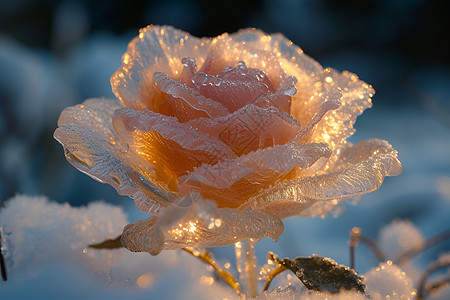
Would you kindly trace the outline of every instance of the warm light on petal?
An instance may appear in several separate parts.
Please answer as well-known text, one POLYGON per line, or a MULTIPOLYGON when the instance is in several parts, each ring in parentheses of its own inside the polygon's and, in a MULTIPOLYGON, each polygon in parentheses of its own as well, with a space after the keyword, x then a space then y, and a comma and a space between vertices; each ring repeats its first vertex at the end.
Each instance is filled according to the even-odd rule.
POLYGON ((128 224, 124 229, 122 236, 122 244, 129 250, 135 252, 146 252, 156 255, 163 250, 179 249, 185 247, 217 247, 232 244, 244 239, 276 238, 281 235, 284 230, 284 226, 281 219, 265 212, 249 210, 238 210, 227 208, 216 208, 215 204, 211 201, 200 200, 191 207, 183 209, 173 209, 167 214, 175 214, 179 219, 174 219, 169 216, 154 217, 132 224, 128 224), (162 222, 157 218, 172 219, 172 222, 162 222))
POLYGON ((187 33, 169 26, 149 26, 140 30, 140 34, 129 43, 127 51, 122 58, 122 66, 115 72, 111 78, 111 83, 114 93, 122 102, 124 106, 136 109, 150 109, 160 113, 162 100, 160 91, 154 88, 153 77, 153 72, 163 72, 167 74, 171 77, 181 74, 183 67, 180 60, 184 57, 194 57, 199 64, 203 64, 210 42, 207 38, 200 39, 192 36, 187 33))
POLYGON ((332 153, 326 144, 305 144, 289 143, 284 145, 280 145, 259 150, 237 158, 232 160, 228 160, 212 165, 203 165, 187 175, 180 177, 178 189, 181 194, 187 194, 193 191, 197 191, 206 197, 216 200, 220 207, 236 207, 240 205, 262 188, 270 186, 293 168, 306 169, 310 168, 320 159, 327 159, 332 153))
POLYGON ((172 193, 164 182, 159 182, 148 176, 144 177, 142 173, 132 167, 126 155, 128 146, 122 144, 112 128, 112 120, 115 110, 122 106, 118 100, 96 99, 88 99, 81 105, 67 108, 63 111, 58 121, 59 128, 55 131, 54 137, 63 145, 66 157, 69 162, 82 172, 101 182, 109 184, 115 188, 119 194, 133 196, 138 207, 147 212, 153 214, 158 213, 161 208, 170 205, 176 196, 172 193))
MULTIPOLYGON (((301 213, 304 209, 320 201, 332 201, 334 200, 352 197, 371 192, 379 188, 386 176, 395 176, 401 173, 402 167, 397 158, 397 152, 386 141, 375 139, 371 139, 359 143, 346 149, 339 158, 340 165, 336 165, 326 174, 311 177, 301 178, 294 180, 280 183, 263 191, 249 200, 243 207, 250 206, 256 209, 264 209, 264 210, 282 217, 287 217, 292 215, 301 213), (291 209, 280 209, 281 204, 291 209), (292 209, 298 203, 299 210, 292 209)), ((338 205, 340 201, 335 201, 333 205, 338 205)), ((326 202, 325 205, 330 205, 326 202)))

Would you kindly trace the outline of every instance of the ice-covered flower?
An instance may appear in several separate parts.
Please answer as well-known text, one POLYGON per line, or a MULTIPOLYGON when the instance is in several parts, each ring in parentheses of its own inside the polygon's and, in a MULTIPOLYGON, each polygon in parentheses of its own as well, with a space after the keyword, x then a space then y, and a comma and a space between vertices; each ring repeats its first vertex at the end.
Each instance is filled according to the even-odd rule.
POLYGON ((120 100, 92 99, 62 112, 55 135, 64 147, 67 160, 77 168, 97 180, 112 185, 120 194, 132 196, 140 209, 155 216, 125 227, 122 237, 123 245, 133 251, 146 251, 156 255, 162 250, 193 246, 206 247, 228 245, 247 238, 278 237, 283 231, 282 218, 295 215, 320 215, 336 207, 341 200, 377 190, 385 177, 399 174, 402 169, 396 151, 384 140, 370 139, 351 146, 346 140, 354 131, 353 125, 357 116, 370 105, 374 90, 352 73, 325 69, 281 34, 269 35, 254 29, 242 30, 234 34, 224 34, 215 38, 197 38, 171 27, 150 26, 141 30, 139 36, 132 40, 122 59, 123 63, 111 78, 113 91, 120 100))

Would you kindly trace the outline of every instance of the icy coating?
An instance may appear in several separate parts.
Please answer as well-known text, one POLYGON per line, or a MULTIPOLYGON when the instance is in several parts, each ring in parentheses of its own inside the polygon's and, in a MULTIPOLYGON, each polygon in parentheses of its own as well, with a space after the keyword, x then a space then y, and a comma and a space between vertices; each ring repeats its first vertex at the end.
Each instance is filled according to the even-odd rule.
POLYGON ((90 99, 82 104, 63 110, 54 137, 63 145, 68 162, 98 181, 110 184, 121 194, 133 197, 137 206, 154 217, 125 227, 122 242, 128 249, 156 254, 165 249, 223 246, 248 238, 277 237, 283 232, 282 218, 295 215, 309 216, 326 214, 345 200, 376 190, 387 176, 398 175, 402 169, 395 150, 385 141, 374 139, 351 145, 346 140, 354 131, 353 125, 357 116, 370 106, 374 90, 352 73, 323 68, 281 34, 268 35, 256 29, 245 29, 233 34, 224 34, 214 38, 197 38, 168 26, 150 26, 141 30, 139 36, 132 40, 122 58, 122 65, 111 77, 112 90, 120 100, 90 99), (186 205, 186 199, 198 199, 186 205), (208 219, 214 219, 213 227, 208 219))

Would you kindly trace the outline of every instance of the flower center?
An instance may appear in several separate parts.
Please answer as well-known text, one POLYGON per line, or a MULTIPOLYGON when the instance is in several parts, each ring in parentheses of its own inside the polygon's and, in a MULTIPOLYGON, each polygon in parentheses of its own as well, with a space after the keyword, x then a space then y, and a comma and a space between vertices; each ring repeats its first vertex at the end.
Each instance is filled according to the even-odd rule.
MULTIPOLYGON (((244 61, 239 61, 235 67, 231 66, 227 66, 216 75, 211 75, 201 70, 197 72, 197 67, 195 59, 186 57, 181 60, 184 67, 183 71, 180 77, 180 81, 197 91, 205 97, 213 99, 225 107, 232 113, 250 103, 260 106, 281 106, 280 109, 288 112, 290 107, 290 97, 296 93, 295 84, 297 81, 295 77, 288 77, 280 86, 282 90, 277 91, 267 74, 262 70, 254 68, 248 68, 244 61)), ((207 69, 204 65, 201 69, 207 69)))

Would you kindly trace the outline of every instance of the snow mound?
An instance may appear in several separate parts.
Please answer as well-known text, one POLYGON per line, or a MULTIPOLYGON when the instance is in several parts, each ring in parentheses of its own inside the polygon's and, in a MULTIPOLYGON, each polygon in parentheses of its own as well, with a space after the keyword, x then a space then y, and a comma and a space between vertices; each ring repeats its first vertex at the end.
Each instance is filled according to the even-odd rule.
POLYGON ((422 234, 417 227, 413 225, 410 221, 403 221, 395 220, 383 228, 380 232, 378 240, 381 248, 390 258, 394 259, 406 251, 412 248, 425 242, 425 240, 422 234))
POLYGON ((100 242, 108 238, 114 238, 121 234, 123 228, 127 221, 124 213, 120 208, 100 202, 91 203, 86 207, 72 207, 68 204, 62 204, 51 202, 45 197, 34 197, 18 195, 9 200, 0 211, 0 228, 2 228, 2 250, 5 255, 9 276, 26 271, 31 267, 47 261, 77 261, 95 271, 104 271, 109 269, 120 261, 121 253, 115 250, 109 251, 104 250, 100 251, 88 248, 89 244, 100 242))
POLYGON ((416 293, 414 288, 412 279, 407 276, 397 265, 391 264, 393 263, 389 261, 385 263, 381 263, 378 267, 372 269, 367 273, 365 274, 366 282, 366 293, 371 296, 373 300, 384 299, 406 299, 413 299, 416 293))

